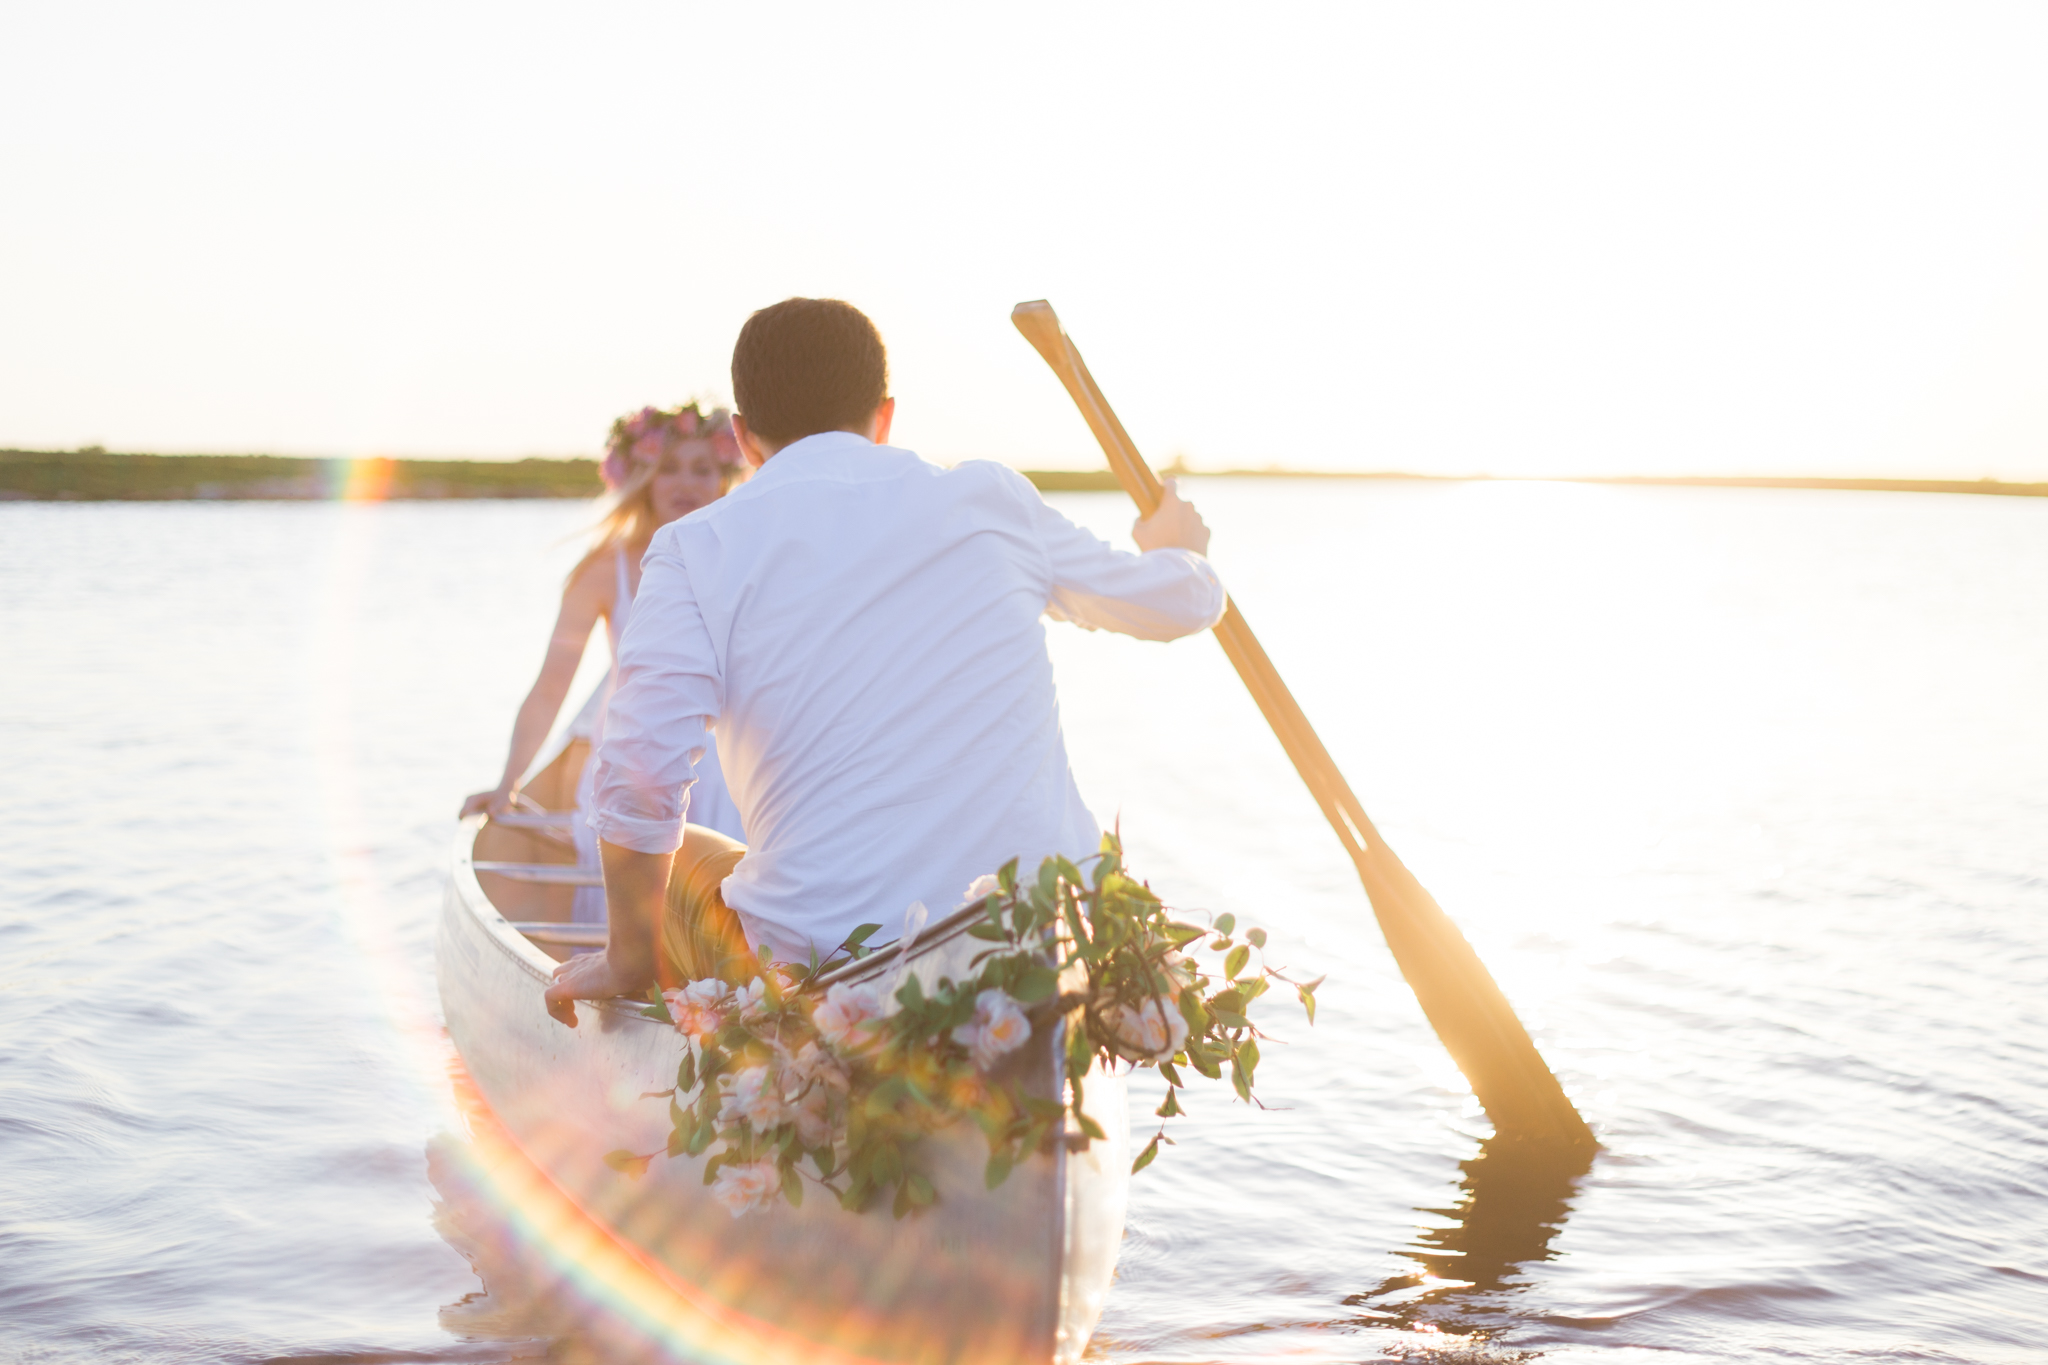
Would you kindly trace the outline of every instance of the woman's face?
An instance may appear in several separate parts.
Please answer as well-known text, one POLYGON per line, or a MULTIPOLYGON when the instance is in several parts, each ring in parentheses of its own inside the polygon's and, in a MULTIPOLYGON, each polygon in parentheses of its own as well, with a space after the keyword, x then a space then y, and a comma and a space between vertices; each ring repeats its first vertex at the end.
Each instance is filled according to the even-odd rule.
POLYGON ((660 458, 648 487, 650 499, 657 523, 665 525, 717 499, 721 495, 724 469, 717 458, 713 444, 707 440, 691 440, 669 444, 660 458))

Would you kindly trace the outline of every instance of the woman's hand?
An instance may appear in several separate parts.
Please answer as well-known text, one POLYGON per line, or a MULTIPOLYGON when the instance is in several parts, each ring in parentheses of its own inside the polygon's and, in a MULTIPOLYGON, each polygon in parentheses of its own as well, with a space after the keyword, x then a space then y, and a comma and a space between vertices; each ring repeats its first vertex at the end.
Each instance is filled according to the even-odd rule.
POLYGON ((498 788, 470 795, 463 803, 459 818, 466 819, 482 813, 497 817, 514 813, 515 788, 510 784, 501 784, 498 788))

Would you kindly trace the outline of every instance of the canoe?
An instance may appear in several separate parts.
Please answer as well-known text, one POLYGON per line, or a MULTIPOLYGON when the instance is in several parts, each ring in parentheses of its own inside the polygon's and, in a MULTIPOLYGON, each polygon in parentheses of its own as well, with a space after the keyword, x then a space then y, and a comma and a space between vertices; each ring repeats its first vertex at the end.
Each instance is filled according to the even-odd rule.
MULTIPOLYGON (((715 1307, 832 1354, 913 1365, 1037 1365, 1078 1360, 1102 1312, 1123 1230, 1131 1156, 1124 1080, 1099 1070, 1084 1082, 1086 1109, 1108 1138, 1088 1141, 1070 1129, 991 1191, 983 1185, 987 1146, 978 1128, 965 1120, 924 1139, 922 1160, 940 1194, 937 1205, 896 1220, 884 1200, 863 1213, 848 1212, 817 1186, 798 1208, 782 1202, 735 1219, 703 1183, 703 1158, 659 1156, 636 1178, 606 1165, 607 1152, 662 1150, 670 1130, 666 1100, 643 1097, 673 1085, 686 1045, 674 1029, 627 1003, 579 1004, 581 1025, 572 1031, 546 1015, 541 988, 572 945, 601 939, 602 931, 564 924, 574 887, 595 875, 575 868, 564 816, 537 810, 511 821, 474 821, 456 839, 437 944, 438 976, 447 1028, 477 1091, 529 1162, 612 1237, 715 1307)), ((908 966, 929 989, 942 977, 965 978, 981 942, 965 935, 979 907, 937 921, 916 940, 908 966)), ((1030 1095, 1062 1098, 1065 1021, 1053 1020, 1011 1061, 1030 1095)), ((572 743, 526 790, 540 801, 566 808, 584 747, 572 743)), ((854 983, 897 972, 897 949, 886 947, 832 975, 854 983)))

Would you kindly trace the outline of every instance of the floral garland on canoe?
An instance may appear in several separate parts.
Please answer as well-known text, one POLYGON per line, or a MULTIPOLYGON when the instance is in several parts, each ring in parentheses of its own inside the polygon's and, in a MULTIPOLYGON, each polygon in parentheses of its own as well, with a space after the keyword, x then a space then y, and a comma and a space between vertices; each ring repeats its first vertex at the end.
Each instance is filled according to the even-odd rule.
MULTIPOLYGON (((1097 1060, 1156 1068, 1168 1085, 1159 1130, 1132 1163, 1134 1173, 1152 1162, 1166 1137, 1164 1120, 1182 1114, 1183 1066, 1219 1082, 1226 1072, 1238 1097, 1250 1103, 1260 1051, 1248 1010, 1276 981, 1292 986, 1312 1024, 1319 979, 1302 984, 1263 964, 1266 934, 1224 914, 1207 929, 1175 920, 1149 887, 1126 874, 1117 836, 1107 834, 1087 876, 1066 857, 1047 858, 1030 884, 1019 882, 1015 860, 970 886, 963 908, 979 903, 985 912, 966 932, 992 945, 975 958, 976 974, 962 983, 943 978, 929 994, 905 963, 887 983, 823 983, 826 972, 869 954, 865 942, 880 926, 864 924, 825 960, 796 965, 738 959, 745 968, 669 991, 646 1013, 671 1022, 690 1041, 672 1089, 647 1096, 668 1099, 672 1126, 666 1156, 711 1154, 703 1174, 714 1195, 736 1218, 782 1197, 799 1206, 808 1179, 857 1212, 890 1193, 897 1218, 935 1203, 939 1195, 917 1162, 919 1139, 968 1116, 990 1144, 985 1183, 995 1189, 1021 1160, 1065 1134, 1078 1147, 1105 1134, 1083 1111, 1083 1080, 1097 1060), (1017 1078, 1003 1078, 1003 1059, 1064 1016, 1072 1019, 1064 1060, 1067 1103, 1026 1095, 1017 1078), (1201 950, 1222 955, 1207 971, 1192 954, 1201 950)), ((635 1177, 658 1155, 620 1150, 605 1159, 635 1177)))

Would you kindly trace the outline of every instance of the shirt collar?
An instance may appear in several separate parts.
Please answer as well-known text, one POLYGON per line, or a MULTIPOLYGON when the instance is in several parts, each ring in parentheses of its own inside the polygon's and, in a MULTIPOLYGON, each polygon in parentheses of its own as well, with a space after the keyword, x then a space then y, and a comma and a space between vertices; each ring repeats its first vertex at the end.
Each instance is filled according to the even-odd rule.
POLYGON ((807 468, 813 468, 835 455, 857 450, 870 450, 878 448, 867 438, 857 433, 842 431, 827 431, 804 437, 781 448, 756 470, 748 481, 749 485, 757 485, 764 479, 798 474, 807 468))

